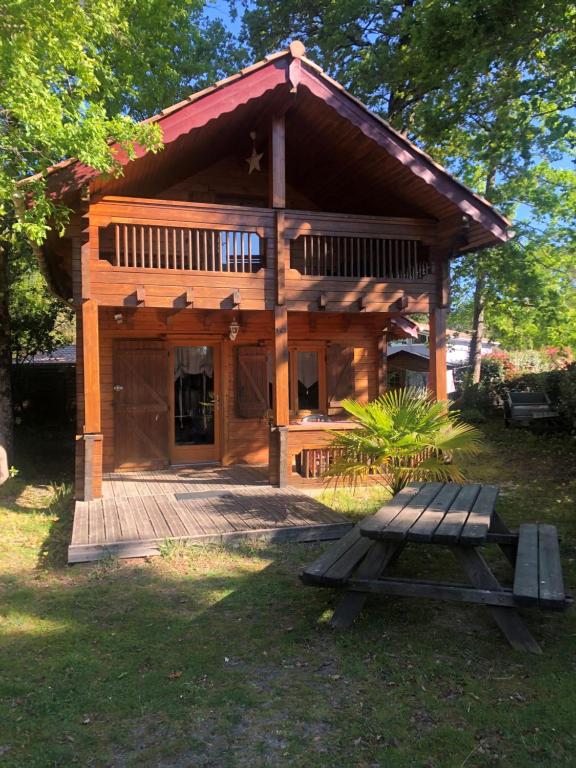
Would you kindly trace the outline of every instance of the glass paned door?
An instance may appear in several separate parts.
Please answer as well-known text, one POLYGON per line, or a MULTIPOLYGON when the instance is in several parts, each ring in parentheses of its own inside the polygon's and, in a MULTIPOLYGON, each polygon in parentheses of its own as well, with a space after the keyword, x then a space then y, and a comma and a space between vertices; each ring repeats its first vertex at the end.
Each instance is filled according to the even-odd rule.
POLYGON ((218 459, 219 384, 218 367, 218 351, 216 347, 200 345, 173 346, 172 355, 173 393, 173 438, 172 459, 173 463, 185 463, 191 461, 210 461, 218 459))

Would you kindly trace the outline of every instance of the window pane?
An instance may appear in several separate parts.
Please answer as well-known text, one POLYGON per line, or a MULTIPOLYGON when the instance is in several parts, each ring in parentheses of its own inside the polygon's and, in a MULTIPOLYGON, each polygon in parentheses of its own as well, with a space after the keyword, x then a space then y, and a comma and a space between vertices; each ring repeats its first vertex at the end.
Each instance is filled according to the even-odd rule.
POLYGON ((307 351, 303 352, 297 352, 297 372, 298 394, 298 410, 316 410, 320 408, 319 397, 319 372, 318 353, 314 351, 307 351))
POLYGON ((176 347, 174 351, 174 388, 175 420, 175 444, 214 444, 214 382, 213 351, 212 347, 198 346, 196 347, 176 347))

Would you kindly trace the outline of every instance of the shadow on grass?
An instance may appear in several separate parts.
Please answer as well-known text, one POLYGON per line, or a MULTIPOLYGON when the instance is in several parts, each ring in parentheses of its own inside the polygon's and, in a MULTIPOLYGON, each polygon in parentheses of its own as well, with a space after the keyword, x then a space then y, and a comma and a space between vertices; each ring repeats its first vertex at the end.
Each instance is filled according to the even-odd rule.
POLYGON ((62 485, 54 488, 52 500, 48 509, 48 514, 57 516, 50 527, 47 537, 43 541, 38 554, 37 566, 38 570, 58 570, 68 565, 68 547, 71 541, 74 513, 74 505, 73 490, 70 485, 62 485))

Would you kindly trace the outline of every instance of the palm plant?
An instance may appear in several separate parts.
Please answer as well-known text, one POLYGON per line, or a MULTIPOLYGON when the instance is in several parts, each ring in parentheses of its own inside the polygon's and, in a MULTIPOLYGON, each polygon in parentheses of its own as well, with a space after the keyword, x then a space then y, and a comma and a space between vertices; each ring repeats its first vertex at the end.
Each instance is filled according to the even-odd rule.
POLYGON ((394 495, 408 483, 414 481, 461 482, 465 479, 457 462, 461 457, 477 453, 481 448, 481 433, 475 428, 459 420, 456 414, 450 412, 446 403, 435 401, 432 395, 423 389, 407 388, 388 392, 368 404, 346 399, 342 405, 358 424, 358 429, 335 433, 331 446, 335 460, 324 475, 327 479, 354 485, 369 477, 382 485, 394 495))

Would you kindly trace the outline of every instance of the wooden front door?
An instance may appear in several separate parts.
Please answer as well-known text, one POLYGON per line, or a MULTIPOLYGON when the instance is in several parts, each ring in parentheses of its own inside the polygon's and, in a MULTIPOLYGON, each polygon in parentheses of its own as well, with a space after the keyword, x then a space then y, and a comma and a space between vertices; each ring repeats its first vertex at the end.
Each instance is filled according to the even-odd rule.
POLYGON ((211 343, 177 341, 171 346, 170 365, 172 398, 171 403, 171 436, 170 459, 173 464, 220 461, 221 401, 220 345, 211 343))
POLYGON ((115 464, 117 469, 156 468, 166 467, 169 462, 168 437, 169 433, 168 356, 164 342, 151 340, 123 340, 116 343, 113 361, 114 385, 114 409, 115 415, 114 430, 115 464))

